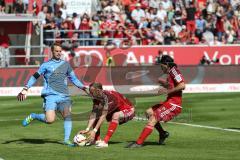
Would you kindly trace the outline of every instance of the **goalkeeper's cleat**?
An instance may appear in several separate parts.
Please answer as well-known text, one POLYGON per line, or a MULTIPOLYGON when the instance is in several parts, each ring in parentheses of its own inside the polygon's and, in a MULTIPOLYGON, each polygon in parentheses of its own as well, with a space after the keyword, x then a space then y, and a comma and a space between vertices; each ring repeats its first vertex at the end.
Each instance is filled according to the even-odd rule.
POLYGON ((99 142, 96 146, 96 148, 107 148, 108 147, 108 143, 106 143, 103 141, 99 142))
POLYGON ((77 145, 73 143, 69 140, 66 140, 62 143, 65 145, 69 147, 76 147, 77 145))
POLYGON ((34 119, 33 117, 33 113, 30 114, 30 115, 25 118, 22 122, 22 125, 25 127, 29 125, 34 119))
POLYGON ((165 131, 164 132, 163 134, 160 134, 159 139, 159 145, 165 145, 165 143, 164 143, 167 137, 168 139, 169 135, 169 132, 165 131))
POLYGON ((136 142, 132 142, 128 144, 125 148, 140 148, 144 146, 141 144, 137 144, 136 142))

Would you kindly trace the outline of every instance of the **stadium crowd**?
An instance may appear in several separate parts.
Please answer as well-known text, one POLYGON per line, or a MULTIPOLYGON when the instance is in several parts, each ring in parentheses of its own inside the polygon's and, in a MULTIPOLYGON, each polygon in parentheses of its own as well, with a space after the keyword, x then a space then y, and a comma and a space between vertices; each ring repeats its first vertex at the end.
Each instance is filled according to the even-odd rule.
MULTIPOLYGON (((80 15, 76 13, 69 15, 66 14, 66 6, 63 0, 43 0, 43 4, 42 9, 39 8, 35 0, 34 0, 32 13, 44 20, 39 24, 35 24, 35 30, 39 31, 39 25, 43 25, 44 31, 45 44, 50 45, 54 42, 50 39, 61 42, 66 47, 72 46, 103 45, 109 42, 113 42, 118 45, 123 41, 128 41, 132 44, 149 45, 173 45, 188 44, 192 45, 199 44, 215 45, 228 44, 239 44, 240 40, 240 0, 100 0, 98 11, 90 15, 86 14, 80 15), (56 30, 53 32, 50 30, 56 30)), ((0 0, 0 13, 27 13, 28 0, 4 0, 0 0)))

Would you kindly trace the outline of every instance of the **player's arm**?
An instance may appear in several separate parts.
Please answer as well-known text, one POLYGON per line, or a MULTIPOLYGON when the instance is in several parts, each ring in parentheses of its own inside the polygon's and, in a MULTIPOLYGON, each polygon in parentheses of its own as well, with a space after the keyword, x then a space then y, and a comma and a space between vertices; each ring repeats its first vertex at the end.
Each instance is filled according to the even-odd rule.
POLYGON ((96 113, 92 111, 89 117, 87 128, 84 130, 79 131, 80 134, 85 134, 89 132, 93 125, 96 119, 96 115, 98 115, 96 113))
POLYGON ((158 83, 165 88, 168 88, 168 82, 166 80, 162 78, 158 78, 158 83))
POLYGON ((169 88, 167 93, 170 94, 181 91, 185 89, 185 84, 183 75, 182 75, 178 69, 173 68, 169 74, 170 74, 170 75, 173 79, 175 83, 176 84, 177 84, 176 86, 170 89, 169 88))
POLYGON ((43 74, 44 74, 46 66, 45 68, 45 65, 41 65, 38 71, 33 74, 28 81, 27 84, 23 87, 22 91, 18 94, 17 99, 20 101, 22 101, 26 99, 27 97, 28 89, 32 87, 36 82, 39 77, 43 74))
POLYGON ((175 87, 171 89, 163 88, 159 89, 158 94, 162 95, 166 94, 167 95, 180 91, 184 90, 185 88, 185 84, 186 83, 182 82, 180 83, 175 87))
POLYGON ((97 100, 93 99, 93 105, 92 112, 90 114, 87 126, 88 127, 84 130, 79 131, 80 134, 85 134, 89 132, 97 118, 99 105, 96 101, 97 100))
POLYGON ((170 94, 181 91, 185 89, 185 84, 186 83, 182 82, 180 83, 175 87, 171 89, 170 88, 167 92, 167 94, 170 94))
POLYGON ((109 110, 104 109, 103 110, 100 117, 99 118, 99 119, 94 129, 92 130, 96 133, 98 129, 99 129, 106 118, 108 111, 109 110))
POLYGON ((74 72, 71 66, 70 67, 70 63, 69 65, 68 72, 67 72, 69 80, 77 87, 85 91, 86 89, 86 88, 83 84, 77 77, 74 72))
POLYGON ((95 135, 96 133, 99 129, 106 118, 108 111, 108 100, 106 95, 104 95, 104 102, 99 105, 103 105, 103 109, 101 115, 98 120, 97 124, 96 124, 94 129, 90 132, 90 139, 93 140, 94 140, 95 135))
POLYGON ((161 94, 167 94, 167 95, 177 92, 181 91, 185 89, 185 84, 184 79, 182 75, 179 71, 180 70, 177 70, 173 68, 169 74, 170 74, 170 75, 173 79, 175 83, 176 84, 177 84, 176 86, 170 89, 171 88, 164 88, 160 89, 158 93, 161 94))

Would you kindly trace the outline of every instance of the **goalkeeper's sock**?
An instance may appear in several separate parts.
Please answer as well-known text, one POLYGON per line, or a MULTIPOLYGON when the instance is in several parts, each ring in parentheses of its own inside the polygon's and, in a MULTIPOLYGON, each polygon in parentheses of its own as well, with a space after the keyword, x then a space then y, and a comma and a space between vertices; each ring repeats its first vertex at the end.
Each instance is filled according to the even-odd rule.
POLYGON ((118 120, 112 120, 109 125, 107 133, 104 139, 104 142, 107 143, 108 143, 108 142, 112 136, 116 129, 118 125, 118 120))
POLYGON ((137 141, 135 142, 140 145, 140 144, 144 144, 143 143, 147 137, 151 134, 153 130, 153 126, 149 125, 146 125, 139 137, 137 141))
POLYGON ((42 122, 46 123, 46 118, 45 114, 41 114, 31 113, 32 118, 42 122))
POLYGON ((64 120, 64 141, 68 141, 70 137, 72 128, 72 124, 71 115, 69 115, 65 117, 64 120))

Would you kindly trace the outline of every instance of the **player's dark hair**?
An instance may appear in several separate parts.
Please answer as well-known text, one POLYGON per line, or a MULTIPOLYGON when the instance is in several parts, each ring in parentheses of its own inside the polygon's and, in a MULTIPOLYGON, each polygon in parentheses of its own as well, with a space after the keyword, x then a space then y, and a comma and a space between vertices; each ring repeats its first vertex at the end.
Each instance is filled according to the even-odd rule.
POLYGON ((162 55, 159 61, 160 64, 164 64, 171 68, 175 66, 176 68, 177 66, 174 62, 174 60, 171 56, 167 55, 162 55))
POLYGON ((103 89, 102 84, 100 83, 94 82, 90 84, 89 87, 89 88, 93 87, 99 89, 103 89))
POLYGON ((60 43, 54 43, 53 45, 52 43, 51 50, 52 51, 53 51, 55 46, 57 46, 62 47, 60 43))

